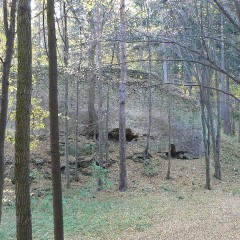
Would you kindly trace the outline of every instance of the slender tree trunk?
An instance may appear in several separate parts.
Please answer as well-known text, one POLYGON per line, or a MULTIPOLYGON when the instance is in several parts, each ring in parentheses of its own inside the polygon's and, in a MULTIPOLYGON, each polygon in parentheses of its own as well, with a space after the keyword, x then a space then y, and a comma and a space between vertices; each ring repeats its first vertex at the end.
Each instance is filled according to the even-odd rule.
MULTIPOLYGON (((220 145, 218 145, 219 148, 217 149, 217 144, 220 144, 220 140, 221 139, 217 139, 215 128, 214 119, 213 120, 214 116, 211 101, 210 92, 211 90, 210 89, 206 89, 205 92, 206 92, 205 97, 205 103, 207 111, 210 127, 210 131, 212 140, 212 144, 214 161, 215 172, 214 175, 216 178, 220 180, 221 178, 221 172, 220 159, 218 153, 219 150, 220 152, 220 145)), ((207 69, 205 69, 203 77, 203 84, 209 86, 210 86, 210 77, 209 70, 207 69)), ((219 135, 218 137, 220 138, 220 129, 217 129, 219 135)), ((217 127, 219 126, 219 122, 217 122, 217 127)), ((220 113, 221 112, 217 113, 220 114, 220 113)))
MULTIPOLYGON (((40 58, 41 56, 41 31, 42 33, 41 26, 41 16, 39 13, 37 21, 38 32, 37 39, 37 46, 38 44, 37 49, 38 47, 37 53, 37 57, 40 58)), ((38 6, 38 10, 40 13, 42 9, 42 5, 41 2, 39 2, 37 8, 38 6)), ((37 59, 37 63, 40 64, 39 59, 37 59)))
POLYGON ((12 59, 13 53, 13 48, 15 36, 15 28, 16 8, 17 0, 13 0, 11 5, 10 20, 10 25, 8 28, 8 20, 7 1, 3 0, 3 7, 4 23, 4 27, 6 38, 6 43, 5 58, 2 63, 3 64, 2 73, 2 78, 1 80, 2 84, 1 95, 0 102, 1 100, 0 117, 0 172, 0 224, 1 226, 2 206, 3 195, 4 181, 4 150, 6 130, 7 120, 8 105, 9 85, 9 77, 12 59))
MULTIPOLYGON (((202 130, 203 135, 204 149, 205 157, 206 181, 205 188, 209 190, 211 190, 211 186, 210 169, 210 160, 209 147, 209 143, 210 139, 209 138, 206 130, 207 128, 206 118, 205 113, 205 109, 204 111, 205 106, 204 99, 205 99, 204 94, 205 96, 204 91, 205 91, 202 87, 200 90, 200 100, 201 112, 202 126, 203 132, 202 130)), ((209 133, 209 130, 208 131, 209 133)))
MULTIPOLYGON (((152 55, 151 51, 151 47, 150 38, 148 40, 148 54, 149 62, 148 60, 149 66, 148 72, 149 70, 148 79, 148 105, 149 103, 148 110, 148 128, 147 139, 146 148, 144 152, 144 159, 149 157, 149 151, 150 141, 152 122, 152 77, 151 79, 152 71, 152 62, 151 55, 152 55)), ((147 6, 147 32, 149 32, 149 17, 150 19, 149 12, 149 6, 147 6)))
POLYGON ((163 64, 164 80, 164 83, 168 83, 168 68, 167 61, 164 61, 163 64))
POLYGON ((79 181, 78 170, 78 160, 79 156, 78 143, 78 130, 79 126, 78 122, 79 114, 79 81, 77 78, 76 89, 76 111, 75 128, 76 135, 75 142, 75 180, 78 181, 79 181))
POLYGON ((121 23, 120 32, 121 36, 120 49, 120 56, 121 76, 121 80, 119 88, 119 140, 120 148, 119 152, 120 158, 120 163, 119 167, 120 171, 119 188, 120 191, 126 191, 127 189, 127 176, 126 155, 126 134, 125 130, 126 126, 125 103, 125 92, 127 79, 126 50, 126 25, 125 0, 121 0, 120 5, 120 19, 121 23))
MULTIPOLYGON (((104 134, 103 113, 103 81, 102 60, 101 39, 101 15, 100 11, 99 6, 100 3, 97 3, 96 10, 96 59, 98 70, 98 139, 99 145, 98 143, 99 149, 99 166, 103 168, 104 158, 104 134)), ((103 187, 103 182, 101 178, 99 178, 98 181, 98 190, 101 190, 103 187)))
MULTIPOLYGON (((216 147, 215 164, 215 175, 217 179, 221 179, 221 164, 220 160, 221 142, 221 106, 220 97, 220 93, 221 92, 217 91, 217 122, 216 139, 216 147)), ((219 89, 219 83, 217 77, 217 75, 215 80, 216 82, 216 89, 219 89)), ((216 72, 215 74, 217 74, 216 72)))
POLYGON ((15 177, 16 183, 15 187, 16 201, 16 217, 17 239, 20 240, 32 240, 32 227, 31 218, 29 173, 30 151, 30 117, 31 103, 32 81, 32 55, 31 32, 31 11, 30 0, 20 0, 18 6, 17 28, 18 42, 18 72, 17 91, 16 114, 15 150, 15 177))
MULTIPOLYGON (((224 109, 223 117, 224 121, 224 132, 226 135, 230 135, 231 134, 231 130, 230 115, 230 99, 229 95, 225 95, 224 100, 225 100, 224 109)), ((226 80, 225 87, 224 91, 229 92, 230 88, 229 90, 229 79, 227 76, 226 80)))
MULTIPOLYGON (((224 132, 226 135, 230 135, 231 128, 230 127, 230 111, 229 96, 226 95, 222 93, 221 100, 221 112, 223 120, 223 126, 224 132)), ((221 15, 221 56, 221 68, 225 70, 225 53, 224 34, 224 17, 222 13, 221 15)), ((228 88, 229 80, 225 78, 224 74, 221 74, 221 78, 222 88, 223 91, 228 92, 229 89, 228 88)))
POLYGON ((89 135, 91 136, 95 135, 98 131, 96 122, 97 120, 97 116, 95 110, 95 94, 96 78, 95 69, 96 71, 95 58, 96 42, 94 38, 95 34, 95 30, 94 19, 93 10, 89 12, 88 17, 89 26, 90 34, 89 44, 88 53, 88 64, 89 70, 87 73, 87 80, 89 85, 88 94, 88 105, 89 125, 89 135))
POLYGON ((43 26, 43 37, 44 45, 46 56, 48 56, 48 51, 46 38, 45 23, 45 9, 46 3, 45 5, 45 0, 43 0, 42 10, 43 14, 42 18, 43 26))
POLYGON ((238 141, 240 144, 240 103, 238 103, 238 141))
POLYGON ((47 0, 47 15, 48 31, 49 65, 49 99, 50 121, 50 138, 51 152, 52 174, 53 196, 54 225, 54 232, 55 240, 64 240, 63 221, 62 196, 61 170, 60 167, 59 141, 59 131, 58 108, 58 104, 57 91, 58 93, 57 84, 58 75, 57 64, 56 39, 55 23, 54 16, 54 0, 47 0))
MULTIPOLYGON (((108 138, 109 124, 109 120, 110 104, 110 78, 108 78, 107 87, 107 98, 106 115, 106 127, 105 132, 106 130, 105 135, 106 139, 105 142, 106 160, 107 164, 109 161, 109 145, 108 138)), ((112 52, 111 63, 110 65, 112 66, 113 64, 115 52, 116 43, 114 41, 112 52)))
POLYGON ((168 163, 167 174, 166 179, 170 180, 168 179, 170 179, 171 169, 171 106, 169 102, 169 107, 168 111, 169 109, 168 118, 168 129, 169 127, 168 135, 168 163))
POLYGON ((63 5, 64 23, 64 27, 63 31, 64 35, 64 56, 65 76, 65 94, 64 105, 65 109, 64 113, 65 133, 64 132, 65 142, 65 150, 66 170, 66 175, 67 185, 66 183, 67 188, 70 188, 70 176, 69 159, 69 155, 68 148, 69 150, 68 133, 68 91, 69 93, 68 86, 68 78, 67 73, 68 63, 69 53, 68 34, 67 17, 66 8, 66 4, 64 1, 63 5))

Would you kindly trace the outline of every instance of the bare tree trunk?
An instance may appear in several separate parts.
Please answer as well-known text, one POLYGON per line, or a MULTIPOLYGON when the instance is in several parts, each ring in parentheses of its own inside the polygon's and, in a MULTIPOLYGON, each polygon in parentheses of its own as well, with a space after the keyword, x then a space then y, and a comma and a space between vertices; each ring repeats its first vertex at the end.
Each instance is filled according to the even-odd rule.
MULTIPOLYGON (((221 142, 221 106, 220 97, 220 93, 221 92, 217 91, 217 124, 216 141, 216 151, 215 168, 215 174, 217 179, 221 179, 221 169, 220 160, 221 142)), ((215 80, 216 82, 216 89, 219 89, 219 83, 217 78, 217 76, 215 80)))
POLYGON ((119 166, 120 170, 119 189, 121 191, 126 191, 127 189, 127 176, 126 155, 126 134, 125 130, 126 126, 125 103, 125 92, 127 79, 126 50, 126 25, 125 0, 121 0, 120 5, 120 19, 121 23, 120 32, 121 36, 120 49, 121 61, 120 59, 121 73, 121 80, 119 88, 119 138, 120 150, 119 148, 120 162, 119 166))
POLYGON ((48 56, 48 51, 46 38, 45 23, 45 9, 46 3, 45 5, 45 0, 43 0, 42 10, 43 14, 42 20, 43 24, 43 35, 44 45, 46 56, 48 56))
MULTIPOLYGON (((41 16, 40 14, 38 15, 37 24, 38 29, 37 42, 38 48, 37 57, 40 58, 41 56, 41 31, 42 33, 41 26, 41 16)), ((39 2, 37 8, 38 6, 38 11, 41 12, 42 8, 42 4, 43 3, 39 2)), ((39 59, 37 59, 37 63, 40 64, 39 59)))
POLYGON ((15 26, 16 10, 17 0, 12 0, 10 16, 10 27, 8 21, 7 0, 3 0, 3 5, 4 27, 6 39, 6 43, 5 58, 4 60, 1 59, 3 65, 2 72, 2 80, 1 78, 2 85, 1 94, 0 101, 1 99, 0 118, 0 173, 0 224, 1 226, 2 208, 3 193, 4 183, 4 151, 6 131, 7 119, 8 106, 9 84, 9 77, 12 59, 13 54, 13 50, 15 35, 15 26))
POLYGON ((164 79, 164 83, 168 83, 168 68, 167 61, 163 61, 163 65, 164 79))
MULTIPOLYGON (((203 134, 204 149, 205 157, 205 161, 206 167, 205 165, 206 173, 206 181, 205 188, 209 190, 211 190, 211 186, 210 169, 210 160, 209 147, 209 143, 210 139, 209 138, 206 130, 207 128, 206 118, 205 113, 205 109, 204 111, 205 106, 204 99, 205 99, 204 94, 205 91, 202 87, 200 90, 200 98, 201 114, 203 134)), ((209 134, 209 129, 208 132, 209 134)))
POLYGON ((89 125, 89 135, 92 136, 98 132, 97 127, 96 120, 97 122, 97 116, 95 110, 95 94, 96 76, 95 72, 96 68, 95 63, 95 58, 96 42, 94 38, 95 34, 94 18, 93 14, 93 10, 88 13, 88 19, 90 31, 89 47, 88 52, 88 62, 89 70, 87 73, 87 80, 89 85, 88 94, 88 105, 89 125))
POLYGON ((169 107, 168 111, 169 109, 168 116, 168 125, 169 129, 168 134, 168 163, 167 174, 166 179, 170 180, 168 179, 170 179, 171 169, 171 105, 169 101, 169 107))
POLYGON ((69 155, 68 148, 69 150, 68 133, 68 90, 68 78, 67 74, 68 62, 69 55, 68 32, 66 7, 66 3, 64 1, 63 5, 64 23, 64 27, 63 31, 64 35, 64 56, 65 76, 65 90, 64 109, 65 107, 64 116, 65 130, 64 134, 65 140, 65 151, 66 171, 66 175, 67 185, 66 183, 67 188, 70 188, 70 178, 69 159, 69 155))
MULTIPOLYGON (((149 153, 150 139, 152 123, 152 77, 151 79, 152 71, 152 62, 151 55, 152 55, 151 51, 151 47, 150 38, 148 40, 148 54, 149 62, 148 60, 149 66, 148 72, 149 70, 148 77, 148 105, 149 103, 148 110, 148 128, 147 139, 146 148, 144 152, 144 159, 149 157, 149 153)), ((147 7, 147 34, 149 31, 149 17, 150 19, 149 12, 149 6, 145 6, 147 7)))
MULTIPOLYGON (((103 168, 104 163, 103 165, 104 159, 103 161, 104 155, 104 142, 103 113, 103 79, 102 64, 101 35, 101 18, 100 14, 99 3, 97 3, 96 10, 96 16, 95 16, 97 21, 96 24, 96 59, 98 70, 98 139, 99 145, 98 143, 99 149, 99 166, 103 168)), ((99 178, 98 181, 98 190, 101 190, 103 187, 103 182, 101 178, 99 178)))
POLYGON ((240 144, 240 103, 238 103, 238 141, 240 144))
POLYGON ((79 114, 79 79, 77 79, 76 88, 76 111, 75 128, 76 135, 75 142, 75 180, 78 181, 79 181, 78 170, 78 160, 79 156, 78 143, 78 132, 79 126, 78 122, 79 114))
POLYGON ((58 100, 57 93, 58 91, 57 86, 58 74, 57 63, 56 40, 56 36, 54 14, 54 0, 47 0, 47 15, 48 31, 49 65, 49 99, 50 121, 50 136, 51 154, 52 174, 53 196, 54 225, 54 234, 55 240, 64 240, 63 221, 62 196, 61 170, 60 167, 59 141, 59 131, 58 108, 58 100))
MULTIPOLYGON (((109 120, 110 104, 110 78, 108 78, 107 87, 107 98, 106 115, 106 121, 105 138, 106 136, 105 144, 106 158, 106 162, 110 161, 109 160, 109 145, 108 138, 109 124, 109 120)), ((114 41, 112 52, 111 63, 110 65, 112 66, 113 64, 115 52, 116 43, 114 41)))
MULTIPOLYGON (((213 112, 210 95, 210 89, 206 89, 205 99, 205 103, 207 110, 210 127, 210 131, 212 140, 213 153, 215 170, 214 176, 218 179, 219 179, 220 181, 221 177, 220 159, 217 153, 217 148, 217 144, 220 144, 220 140, 216 140, 216 134, 215 129, 213 116, 213 112)), ((203 79, 205 76, 207 81, 204 80, 204 85, 210 86, 210 83, 208 79, 210 78, 209 73, 209 71, 205 70, 205 75, 204 73, 203 79)), ((220 152, 220 148, 218 149, 220 152)), ((218 146, 219 148, 220 146, 220 145, 218 146)), ((219 131, 218 133, 220 134, 219 131)), ((219 136, 220 138, 220 135, 219 136)))
MULTIPOLYGON (((231 134, 231 130, 230 115, 230 99, 229 95, 225 95, 224 100, 225 100, 223 116, 224 118, 224 132, 226 135, 230 135, 231 134)), ((229 92, 230 88, 229 87, 229 79, 227 76, 225 84, 225 88, 224 91, 229 92)))
MULTIPOLYGON (((225 7, 219 0, 213 0, 213 2, 217 5, 220 10, 232 24, 233 24, 236 29, 240 32, 240 22, 239 22, 240 20, 235 18, 232 14, 230 10, 225 7)), ((236 10, 238 11, 239 8, 236 10)), ((238 14, 237 14, 238 16, 240 15, 238 14)), ((239 2, 238 5, 239 6, 239 2)), ((236 3, 236 0, 235 1, 236 3)))
MULTIPOLYGON (((226 95, 222 93, 221 100, 221 111, 223 119, 223 126, 224 132, 226 135, 230 135, 231 128, 230 127, 230 110, 229 97, 226 95)), ((224 34, 224 17, 222 13, 221 15, 221 56, 221 68, 225 70, 225 53, 224 34)), ((229 88, 228 86, 229 84, 229 80, 225 78, 224 74, 221 74, 221 78, 222 88, 223 91, 228 92, 229 88)))
POLYGON ((31 11, 30 0, 20 0, 18 6, 17 28, 18 50, 18 72, 17 91, 16 114, 15 150, 15 177, 16 183, 15 187, 16 201, 16 217, 17 239, 20 240, 31 240, 32 238, 31 206, 30 196, 29 173, 30 151, 30 119, 31 103, 32 81, 32 54, 31 31, 31 11))

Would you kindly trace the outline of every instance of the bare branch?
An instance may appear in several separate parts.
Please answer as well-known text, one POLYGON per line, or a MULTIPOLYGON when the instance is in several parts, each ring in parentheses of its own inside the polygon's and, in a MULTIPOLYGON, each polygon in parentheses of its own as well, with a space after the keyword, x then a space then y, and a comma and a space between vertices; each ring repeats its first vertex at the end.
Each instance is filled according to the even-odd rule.
POLYGON ((221 11, 228 19, 235 27, 240 33, 240 24, 231 14, 229 10, 224 7, 222 3, 221 4, 219 0, 213 0, 213 1, 218 7, 221 11))

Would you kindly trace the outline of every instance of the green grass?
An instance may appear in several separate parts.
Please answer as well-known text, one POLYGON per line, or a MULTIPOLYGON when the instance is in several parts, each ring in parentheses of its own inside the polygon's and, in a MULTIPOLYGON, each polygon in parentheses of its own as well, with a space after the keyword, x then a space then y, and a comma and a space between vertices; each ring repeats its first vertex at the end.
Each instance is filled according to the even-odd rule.
MULTIPOLYGON (((80 189, 77 193, 70 190, 64 194, 63 202, 64 214, 64 223, 65 239, 108 239, 114 239, 119 232, 129 229, 140 231, 152 226, 152 218, 154 215, 154 206, 158 207, 159 201, 151 202, 147 201, 146 197, 138 198, 132 198, 128 199, 112 197, 108 199, 101 200, 90 195, 83 194, 87 187, 84 189, 80 189)), ((32 198, 32 213, 33 235, 33 240, 44 240, 53 239, 52 195, 47 195, 44 199, 36 198, 32 198)), ((15 208, 14 204, 3 207, 3 224, 0 233, 0 240, 7 240, 16 239, 15 208)))

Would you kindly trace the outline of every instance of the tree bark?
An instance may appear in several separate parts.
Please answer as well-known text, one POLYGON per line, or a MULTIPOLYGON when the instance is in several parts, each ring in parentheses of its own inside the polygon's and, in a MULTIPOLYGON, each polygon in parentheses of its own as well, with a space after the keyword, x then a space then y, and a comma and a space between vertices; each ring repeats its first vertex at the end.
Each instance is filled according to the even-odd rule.
MULTIPOLYGON (((104 155, 104 135, 103 114, 103 81, 102 60, 101 39, 101 15, 100 11, 99 6, 100 3, 97 3, 96 10, 96 16, 95 14, 96 22, 96 59, 98 70, 98 131, 99 161, 99 166, 103 168, 103 164, 104 160, 103 161, 104 155)), ((103 187, 103 181, 100 176, 98 180, 98 190, 101 190, 103 187)))
POLYGON ((67 72, 68 64, 69 52, 68 35, 67 16, 66 8, 66 4, 64 1, 63 5, 64 23, 64 27, 63 31, 64 35, 64 54, 65 78, 65 90, 64 109, 65 107, 64 115, 64 119, 65 127, 64 125, 65 130, 64 134, 65 140, 65 152, 66 172, 66 184, 67 188, 70 188, 70 177, 69 158, 69 154, 68 149, 69 147, 68 136, 68 93, 69 92, 68 88, 68 79, 67 72))
POLYGON ((20 240, 32 240, 32 231, 30 199, 29 173, 30 151, 30 117, 31 103, 32 81, 32 55, 31 32, 31 11, 30 0, 20 0, 18 6, 17 28, 18 42, 18 72, 17 91, 16 114, 15 150, 15 177, 16 183, 15 187, 16 201, 16 217, 17 239, 20 240))
POLYGON ((48 36, 48 44, 49 52, 48 50, 49 58, 49 100, 50 122, 50 138, 51 156, 52 174, 53 196, 54 225, 54 234, 55 240, 64 240, 63 221, 62 196, 61 170, 60 167, 59 141, 59 127, 58 112, 57 83, 58 74, 57 65, 56 40, 56 36, 54 14, 54 0, 47 0, 47 14, 48 36))
POLYGON ((168 163, 167 174, 166 179, 170 180, 168 179, 170 179, 171 169, 171 105, 169 101, 169 107, 168 112, 169 110, 168 117, 168 125, 169 129, 168 134, 168 163))
MULTIPOLYGON (((148 54, 149 62, 148 60, 149 67, 148 72, 148 128, 147 139, 146 148, 144 152, 144 159, 149 157, 149 152, 150 140, 152 124, 152 77, 151 79, 152 71, 152 62, 151 55, 152 55, 151 51, 151 47, 150 38, 148 38, 148 54)), ((150 18, 149 11, 149 6, 147 6, 147 33, 149 33, 149 19, 150 18)))
POLYGON ((126 134, 125 130, 126 126, 125 103, 125 93, 127 78, 126 52, 126 27, 125 4, 125 0, 121 0, 120 5, 120 20, 121 24, 120 29, 121 40, 120 45, 120 55, 121 77, 121 81, 119 87, 119 143, 120 147, 119 151, 120 159, 119 170, 120 168, 119 190, 122 191, 126 191, 127 189, 127 176, 126 155, 126 134))
POLYGON ((78 142, 79 126, 78 120, 79 116, 79 79, 77 79, 76 86, 76 111, 75 128, 76 135, 75 138, 75 180, 77 181, 79 180, 78 171, 78 161, 79 155, 78 142))
POLYGON ((7 0, 3 0, 3 7, 4 27, 6 39, 6 44, 5 57, 2 63, 3 64, 2 75, 1 103, 0 118, 0 174, 0 224, 1 226, 2 206, 3 193, 4 183, 4 151, 6 131, 7 119, 8 106, 9 84, 9 77, 12 59, 13 53, 13 49, 15 37, 15 26, 16 10, 17 0, 12 0, 10 16, 10 27, 8 21, 7 0))
POLYGON ((88 13, 88 18, 90 34, 89 44, 88 53, 88 60, 89 70, 87 73, 87 80, 89 85, 88 94, 88 101, 89 129, 89 135, 92 136, 97 133, 97 123, 96 125, 97 119, 97 115, 95 111, 95 94, 96 78, 95 69, 96 71, 95 58, 96 42, 94 38, 95 32, 94 19, 93 10, 88 13))
POLYGON ((202 128, 204 148, 205 160, 205 164, 206 178, 205 189, 210 190, 211 190, 211 186, 210 169, 210 156, 209 141, 210 143, 209 134, 210 136, 209 131, 210 131, 208 126, 207 121, 205 114, 205 89, 201 88, 200 91, 200 100, 201 112, 202 128))
POLYGON ((213 0, 213 2, 217 5, 220 10, 226 17, 234 26, 240 33, 240 22, 238 21, 232 16, 231 11, 224 6, 223 5, 219 0, 213 0))

